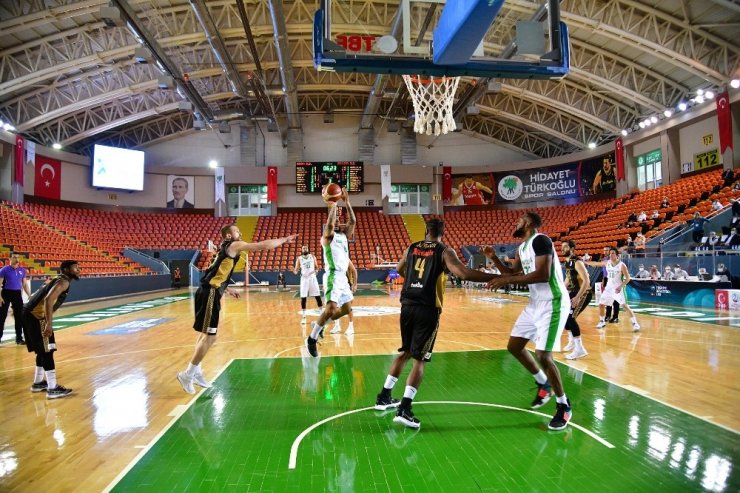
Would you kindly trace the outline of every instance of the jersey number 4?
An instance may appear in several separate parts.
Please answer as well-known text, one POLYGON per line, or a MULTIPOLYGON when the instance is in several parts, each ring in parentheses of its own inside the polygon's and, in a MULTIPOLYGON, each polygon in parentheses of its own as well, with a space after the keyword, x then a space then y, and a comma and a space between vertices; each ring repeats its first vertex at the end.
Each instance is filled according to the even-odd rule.
POLYGON ((415 263, 414 266, 414 270, 418 272, 417 273, 419 279, 423 278, 426 260, 425 258, 417 258, 415 263))

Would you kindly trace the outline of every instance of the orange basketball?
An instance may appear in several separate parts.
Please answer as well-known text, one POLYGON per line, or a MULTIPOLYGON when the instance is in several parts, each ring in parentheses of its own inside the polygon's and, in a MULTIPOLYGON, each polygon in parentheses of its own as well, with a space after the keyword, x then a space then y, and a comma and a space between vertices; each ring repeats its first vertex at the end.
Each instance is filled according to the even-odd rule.
POLYGON ((334 183, 330 183, 325 186, 322 192, 322 198, 327 202, 337 202, 341 197, 342 192, 341 188, 338 184, 334 183))

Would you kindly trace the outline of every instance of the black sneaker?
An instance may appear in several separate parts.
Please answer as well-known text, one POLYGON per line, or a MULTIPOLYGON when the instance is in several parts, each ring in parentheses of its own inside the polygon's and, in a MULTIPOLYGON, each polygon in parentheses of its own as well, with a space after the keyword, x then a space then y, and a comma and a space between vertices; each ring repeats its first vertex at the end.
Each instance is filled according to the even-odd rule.
POLYGON ((16 345, 24 345, 26 344, 24 340, 22 338, 20 339, 16 339, 16 345))
POLYGON ((572 416, 572 410, 569 399, 568 399, 566 404, 557 403, 556 412, 554 416, 548 425, 549 430, 562 430, 566 428, 572 416))
POLYGON ((306 348, 310 355, 315 358, 319 356, 319 354, 317 348, 317 340, 312 338, 309 335, 306 341, 306 348))
POLYGON ((619 319, 617 318, 613 318, 609 320, 609 323, 619 323, 619 319))
POLYGON ((404 425, 410 428, 416 429, 420 429, 420 422, 414 415, 410 408, 403 408, 399 407, 397 411, 396 415, 393 420, 395 423, 399 423, 404 425))
POLYGON ((61 385, 57 385, 54 389, 47 389, 47 399, 53 399, 62 398, 67 396, 71 394, 74 390, 66 388, 61 385))
POLYGON ((389 395, 385 398, 382 394, 378 394, 374 408, 378 410, 384 411, 389 409, 398 407, 400 403, 400 400, 396 399, 389 395))
POLYGON ((42 392, 47 390, 48 386, 46 381, 44 381, 37 383, 33 383, 31 387, 30 388, 31 392, 37 393, 38 392, 42 392))
POLYGON ((531 409, 536 409, 543 406, 545 404, 550 400, 552 394, 553 394, 551 385, 548 383, 543 384, 537 384, 538 389, 535 397, 531 404, 531 409))

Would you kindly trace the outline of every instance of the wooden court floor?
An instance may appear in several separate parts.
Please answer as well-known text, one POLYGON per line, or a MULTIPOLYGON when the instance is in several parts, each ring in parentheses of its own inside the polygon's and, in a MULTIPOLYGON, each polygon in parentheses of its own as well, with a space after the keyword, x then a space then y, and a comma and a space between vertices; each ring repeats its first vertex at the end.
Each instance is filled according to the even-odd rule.
MULTIPOLYGON (((29 391, 35 359, 24 348, 5 343, 0 346, 0 491, 104 491, 149 444, 156 443, 173 419, 181 415, 194 397, 183 392, 174 376, 189 360, 196 335, 192 328, 192 302, 188 299, 158 305, 154 302, 172 294, 188 294, 183 290, 64 307, 57 313, 58 320, 83 312, 100 313, 123 305, 140 303, 136 311, 121 309, 115 316, 96 319, 94 315, 58 332, 57 372, 60 383, 75 390, 71 397, 52 401, 29 391)), ((609 325, 603 334, 596 331, 597 309, 589 308, 579 317, 588 357, 570 363, 558 352, 557 361, 583 374, 588 374, 717 426, 710 429, 728 436, 738 459, 740 422, 740 335, 737 328, 638 314, 643 331, 634 335, 625 316, 619 325, 609 325)), ((277 293, 274 288, 250 288, 238 300, 226 298, 217 342, 202 365, 208 378, 216 377, 236 358, 300 358, 307 328, 300 325, 300 303, 293 289, 277 293)), ((435 353, 504 349, 513 323, 527 302, 526 298, 458 288, 448 290, 435 353)), ((391 355, 398 348, 398 291, 368 289, 355 299, 355 335, 327 336, 319 348, 323 359, 335 356, 391 355)), ((387 369, 379 367, 366 383, 368 396, 375 396, 387 369)), ((475 377, 484 388, 489 374, 492 382, 502 363, 493 362, 475 377)), ((433 363, 428 367, 427 378, 445 378, 434 372, 433 363)), ((729 464, 736 480, 737 462, 729 464)), ((309 309, 315 309, 314 301, 309 299, 309 309)))

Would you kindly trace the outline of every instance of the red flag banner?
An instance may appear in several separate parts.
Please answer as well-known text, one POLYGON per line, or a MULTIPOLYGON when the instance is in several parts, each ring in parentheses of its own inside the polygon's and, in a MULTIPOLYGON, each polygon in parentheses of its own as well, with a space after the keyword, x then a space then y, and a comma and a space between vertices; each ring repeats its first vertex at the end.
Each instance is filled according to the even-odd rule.
POLYGON ((453 182, 452 177, 452 166, 443 166, 443 176, 442 199, 445 201, 449 201, 452 196, 452 186, 453 182))
POLYGON ((14 164, 14 182, 18 183, 19 185, 23 186, 24 182, 24 171, 25 157, 24 140, 22 136, 16 135, 15 155, 14 164))
POLYGON ((617 181, 621 181, 625 180, 624 152, 623 141, 621 137, 615 140, 615 154, 617 181))
POLYGON ((727 90, 722 93, 717 95, 716 102, 720 149, 720 153, 723 154, 727 148, 733 149, 731 115, 729 98, 727 90))
POLYGON ((35 173, 34 196, 52 199, 60 199, 61 191, 61 162, 58 160, 39 155, 36 155, 35 168, 35 173))
POLYGON ((277 171, 277 167, 269 166, 267 174, 267 201, 273 203, 277 202, 278 190, 277 171))

